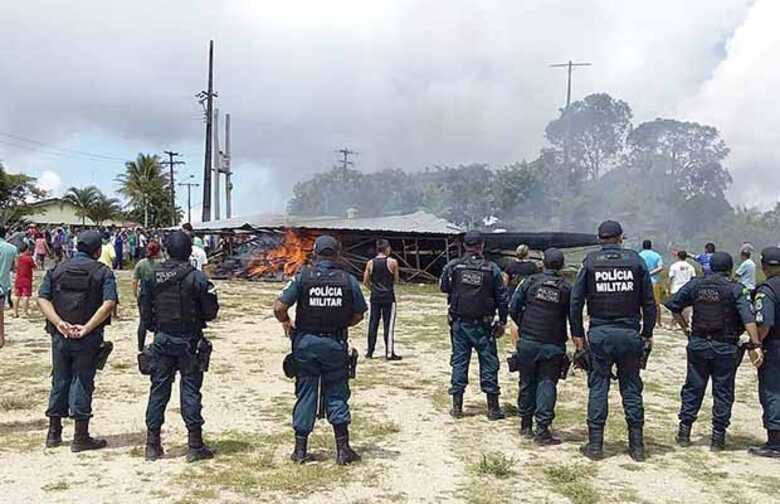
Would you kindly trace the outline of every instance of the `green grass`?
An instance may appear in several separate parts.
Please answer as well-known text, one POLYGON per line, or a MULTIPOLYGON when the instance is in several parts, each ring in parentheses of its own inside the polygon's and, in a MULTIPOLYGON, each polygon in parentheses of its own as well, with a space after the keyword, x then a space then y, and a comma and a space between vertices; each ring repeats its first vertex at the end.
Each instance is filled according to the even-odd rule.
POLYGON ((600 501, 600 496, 593 487, 590 482, 596 471, 592 465, 576 464, 564 464, 548 466, 544 468, 543 473, 548 484, 548 488, 552 491, 568 498, 574 504, 594 504, 600 501))
POLYGON ((500 479, 505 479, 516 474, 515 467, 517 459, 508 457, 500 452, 490 452, 492 453, 483 454, 478 462, 472 466, 473 471, 480 476, 488 476, 500 479))

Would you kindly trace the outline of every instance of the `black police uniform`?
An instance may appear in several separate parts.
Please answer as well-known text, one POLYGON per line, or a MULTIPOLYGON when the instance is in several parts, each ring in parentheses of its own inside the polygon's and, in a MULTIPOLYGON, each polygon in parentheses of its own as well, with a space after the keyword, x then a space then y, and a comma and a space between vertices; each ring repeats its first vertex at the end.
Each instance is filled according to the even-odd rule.
MULTIPOLYGON (((88 432, 89 420, 92 416, 92 400, 99 352, 104 344, 104 327, 110 323, 110 316, 93 331, 81 339, 65 338, 54 325, 47 321, 46 330, 51 335, 52 349, 52 384, 46 416, 50 418, 50 426, 46 446, 55 447, 61 445, 62 417, 74 418, 76 431, 71 447, 73 451, 106 447, 105 440, 91 438, 88 432)), ((78 236, 79 250, 72 258, 62 262, 55 268, 47 271, 39 290, 39 297, 51 301, 58 316, 70 324, 86 324, 98 310, 105 301, 117 301, 117 293, 115 279, 112 271, 94 259, 92 255, 100 246, 100 236, 95 232, 85 232, 78 236)))
MULTIPOLYGON (((487 396, 489 419, 499 419, 504 417, 498 402, 500 391, 498 380, 499 361, 497 353, 496 339, 492 324, 494 316, 498 312, 499 324, 505 325, 508 317, 508 298, 500 270, 496 264, 475 253, 471 253, 463 257, 452 261, 445 266, 440 279, 440 289, 448 295, 452 350, 451 363, 452 371, 450 393, 453 397, 453 416, 457 417, 462 414, 462 397, 468 382, 468 370, 472 349, 477 350, 480 369, 480 387, 487 396)), ((468 244, 470 238, 473 245, 482 243, 481 236, 470 237, 468 232, 465 240, 468 244)))
POLYGON ((518 398, 518 412, 521 418, 521 433, 530 434, 532 426, 532 418, 535 417, 537 426, 537 438, 541 443, 552 440, 548 430, 555 416, 554 411, 557 395, 557 383, 560 377, 562 361, 565 354, 565 343, 567 336, 567 322, 569 315, 571 286, 555 269, 545 269, 542 273, 531 276, 517 288, 511 300, 509 312, 512 319, 517 323, 520 336, 517 343, 517 352, 520 383, 518 398))
POLYGON ((696 419, 705 393, 708 381, 712 380, 713 407, 712 412, 712 449, 722 449, 725 438, 725 432, 729 425, 734 397, 734 389, 739 353, 739 337, 745 330, 744 325, 754 322, 749 293, 741 284, 728 278, 729 271, 719 271, 719 258, 717 254, 713 258, 713 272, 710 276, 695 278, 681 288, 665 305, 673 314, 681 314, 686 307, 693 307, 691 334, 687 346, 687 377, 681 391, 680 428, 678 435, 678 443, 684 446, 689 443, 691 426, 696 419))
MULTIPOLYGON (((618 381, 626 419, 629 429, 629 444, 632 456, 639 460, 644 459, 644 445, 642 432, 644 415, 640 369, 644 340, 651 341, 656 317, 656 309, 650 276, 643 260, 635 251, 623 248, 616 244, 606 244, 599 250, 587 255, 579 272, 572 290, 570 320, 573 337, 585 338, 582 310, 586 302, 590 319, 588 342, 591 355, 591 368, 588 378, 589 393, 588 412, 589 442, 582 450, 588 457, 597 458, 602 457, 603 431, 607 419, 611 369, 616 363, 618 381)), ((612 220, 600 225, 599 236, 604 239, 623 235, 620 225, 612 220)))
POLYGON ((171 395, 172 387, 177 370, 181 375, 181 414, 188 430, 188 461, 211 457, 211 453, 202 442, 202 396, 200 392, 211 344, 202 336, 206 322, 215 319, 219 308, 215 289, 202 272, 196 270, 185 260, 171 258, 155 267, 152 278, 143 283, 139 301, 143 325, 155 332, 153 343, 146 349, 151 361, 151 385, 146 417, 148 433, 147 446, 147 459, 153 460, 161 456, 160 430, 164 422, 164 414, 171 395))
MULTIPOLYGON (((767 431, 767 443, 759 447, 751 447, 748 452, 754 455, 776 458, 780 458, 780 274, 774 274, 767 278, 765 282, 758 286, 756 293, 755 306, 755 319, 760 329, 768 328, 768 332, 762 343, 764 362, 758 370, 758 384, 759 398, 763 411, 762 419, 764 427, 767 431)), ((761 264, 780 270, 780 247, 768 247, 762 251, 761 264)))

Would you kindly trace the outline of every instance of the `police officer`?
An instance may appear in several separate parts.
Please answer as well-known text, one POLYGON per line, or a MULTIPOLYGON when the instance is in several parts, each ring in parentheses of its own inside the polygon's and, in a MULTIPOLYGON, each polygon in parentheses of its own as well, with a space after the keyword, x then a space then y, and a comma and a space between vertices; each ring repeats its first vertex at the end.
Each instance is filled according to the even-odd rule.
POLYGON ((490 420, 504 419, 505 415, 499 404, 500 389, 498 383, 499 360, 497 355, 496 338, 503 334, 508 314, 508 296, 499 267, 483 257, 484 239, 479 231, 469 231, 464 235, 465 256, 447 263, 440 278, 440 289, 448 295, 452 350, 451 362, 452 370, 451 385, 452 405, 451 416, 459 419, 463 413, 463 394, 468 383, 468 370, 472 349, 476 349, 479 361, 481 390, 487 395, 487 415, 490 420), (494 327, 492 323, 497 310, 499 319, 498 325, 494 327))
POLYGON ((46 326, 52 340, 52 386, 46 415, 50 421, 46 442, 46 448, 56 447, 62 444, 62 417, 72 417, 75 422, 75 434, 70 448, 74 452, 104 448, 107 444, 106 440, 91 437, 89 433, 89 422, 92 415, 92 398, 94 390, 94 382, 99 356, 104 347, 103 328, 110 323, 110 316, 117 301, 116 283, 112 271, 97 261, 101 248, 101 235, 96 231, 84 231, 77 237, 77 254, 46 273, 39 290, 38 304, 47 320, 46 326))
POLYGON ((293 412, 293 427, 295 434, 295 448, 290 458, 298 464, 307 461, 307 440, 314 427, 317 412, 318 394, 323 402, 329 423, 333 426, 337 450, 336 457, 337 464, 344 465, 360 460, 360 456, 350 447, 348 427, 351 421, 349 405, 350 390, 348 385, 350 346, 347 328, 359 324, 368 308, 357 280, 339 266, 340 245, 336 239, 328 235, 317 237, 314 246, 314 258, 312 266, 304 266, 287 285, 274 304, 274 315, 283 325, 286 335, 292 339, 293 354, 296 370, 296 401, 293 412), (294 326, 287 313, 291 305, 297 305, 294 326))
POLYGON ((762 446, 749 448, 749 453, 759 456, 774 458, 780 458, 780 247, 768 247, 761 252, 761 263, 766 279, 757 289, 755 304, 755 316, 762 345, 763 359, 759 356, 754 359, 754 365, 758 366, 759 397, 763 410, 763 424, 767 432, 767 442, 762 446))
POLYGON ((560 271, 564 265, 564 255, 559 249, 551 248, 544 252, 544 271, 530 277, 517 288, 510 303, 509 314, 519 327, 519 339, 517 345, 517 353, 520 376, 520 387, 518 397, 518 409, 521 420, 521 434, 528 437, 533 436, 532 427, 534 415, 537 423, 535 442, 540 445, 560 444, 560 440, 552 435, 549 428, 553 420, 557 392, 556 388, 565 354, 565 343, 567 336, 567 322, 569 315, 571 285, 561 276, 560 271))
POLYGON ((151 362, 151 385, 146 414, 147 436, 145 455, 146 460, 155 461, 164 454, 160 436, 166 407, 170 399, 173 384, 177 370, 181 375, 181 413, 188 431, 188 449, 186 457, 187 463, 212 458, 214 454, 203 442, 202 427, 204 420, 201 414, 202 406, 201 386, 207 369, 211 346, 202 334, 207 322, 216 318, 218 311, 218 302, 215 289, 203 273, 194 269, 189 262, 193 240, 183 231, 177 230, 168 236, 166 244, 169 259, 155 266, 152 276, 143 282, 139 299, 139 304, 143 326, 154 332, 154 341, 146 350, 151 362))
POLYGON ((595 460, 603 458, 603 434, 608 412, 608 397, 611 367, 616 363, 618 381, 629 432, 629 454, 636 461, 643 461, 645 457, 643 435, 644 413, 640 372, 643 350, 650 350, 656 314, 656 309, 650 277, 643 260, 635 251, 622 248, 623 232, 619 222, 605 221, 598 227, 598 235, 602 245, 600 250, 587 255, 579 272, 572 290, 570 320, 572 333, 577 349, 589 348, 591 367, 588 377, 589 394, 588 405, 588 441, 580 450, 587 457, 595 460), (583 326, 583 308, 586 302, 590 320, 587 343, 583 326))
POLYGON ((676 322, 690 336, 687 348, 687 377, 681 391, 680 423, 676 441, 681 446, 689 446, 692 425, 700 409, 708 381, 712 380, 713 409, 712 418, 711 451, 722 451, 725 447, 726 430, 729 426, 734 396, 735 377, 738 364, 738 356, 742 357, 739 347, 739 337, 747 329, 753 342, 758 342, 758 335, 750 301, 750 292, 740 284, 730 278, 733 267, 732 257, 726 252, 715 252, 710 259, 711 276, 695 278, 682 287, 665 305, 673 314, 676 322), (692 327, 690 329, 681 312, 688 307, 693 307, 692 327))

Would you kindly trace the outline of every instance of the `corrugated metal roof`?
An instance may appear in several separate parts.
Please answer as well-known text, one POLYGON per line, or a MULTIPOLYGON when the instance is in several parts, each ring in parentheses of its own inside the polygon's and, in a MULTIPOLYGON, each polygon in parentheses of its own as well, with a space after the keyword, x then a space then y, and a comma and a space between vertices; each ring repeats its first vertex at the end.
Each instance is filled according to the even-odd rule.
POLYGON ((290 227, 295 228, 393 232, 419 234, 438 234, 455 235, 463 232, 460 228, 453 224, 432 214, 423 211, 419 211, 412 214, 366 218, 324 217, 308 217, 279 214, 258 214, 202 223, 193 224, 194 229, 200 231, 210 231, 261 228, 277 228, 290 227))

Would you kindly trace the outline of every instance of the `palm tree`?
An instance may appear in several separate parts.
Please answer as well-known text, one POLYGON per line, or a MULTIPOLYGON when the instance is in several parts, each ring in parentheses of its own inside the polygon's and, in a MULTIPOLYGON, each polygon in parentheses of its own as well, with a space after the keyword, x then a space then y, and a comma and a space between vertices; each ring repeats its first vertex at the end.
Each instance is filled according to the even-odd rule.
POLYGON ((110 198, 98 190, 97 195, 88 213, 88 217, 95 222, 96 225, 100 226, 105 221, 115 219, 121 216, 122 212, 121 202, 116 198, 110 198))
POLYGON ((129 200, 129 205, 137 211, 142 210, 144 218, 145 227, 149 225, 149 206, 154 202, 165 201, 166 194, 170 194, 170 182, 163 169, 158 156, 139 153, 135 161, 130 161, 125 164, 126 173, 119 175, 116 179, 120 186, 118 192, 129 200))
POLYGON ((70 187, 62 198, 62 203, 69 203, 76 207, 76 215, 82 218, 82 225, 85 225, 85 221, 93 208, 101 192, 96 186, 89 186, 84 188, 70 187))

